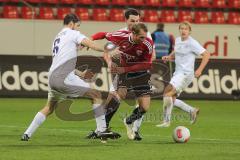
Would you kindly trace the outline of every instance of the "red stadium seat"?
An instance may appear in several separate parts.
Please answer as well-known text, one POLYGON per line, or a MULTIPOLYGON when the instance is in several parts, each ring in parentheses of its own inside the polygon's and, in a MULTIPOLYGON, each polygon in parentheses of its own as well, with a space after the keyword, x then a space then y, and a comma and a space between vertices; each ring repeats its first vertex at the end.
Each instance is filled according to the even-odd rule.
POLYGON ((25 0, 26 2, 35 3, 40 3, 42 1, 40 0, 25 0))
POLYGON ((240 0, 229 0, 228 2, 228 6, 231 8, 236 8, 240 9, 240 0))
POLYGON ((192 7, 193 5, 192 0, 179 0, 178 3, 179 6, 182 7, 192 7))
POLYGON ((71 13, 71 8, 58 8, 57 13, 57 18, 60 19, 64 19, 64 18, 67 14, 71 13))
POLYGON ((128 4, 135 6, 141 6, 146 5, 144 2, 144 0, 133 0, 129 1, 130 3, 128 4))
POLYGON ((111 9, 110 12, 110 20, 113 21, 124 21, 125 19, 124 14, 124 10, 120 9, 111 9))
POLYGON ((162 6, 167 7, 173 7, 177 6, 176 1, 177 0, 163 0, 162 2, 162 6))
POLYGON ((59 0, 42 0, 43 3, 56 4, 60 3, 59 2, 59 0))
POLYGON ((108 19, 108 17, 106 9, 98 8, 94 8, 93 11, 93 20, 98 21, 107 21, 108 19))
POLYGON ((210 12, 212 13, 211 17, 212 23, 222 24, 225 23, 225 18, 223 12, 210 12))
POLYGON ((209 8, 210 6, 209 0, 196 0, 195 3, 196 7, 203 8, 209 8))
POLYGON ((75 2, 75 0, 61 0, 59 1, 63 4, 74 4, 75 2))
POLYGON ((238 12, 229 12, 228 17, 228 23, 231 24, 240 24, 240 13, 238 12))
POLYGON ((208 13, 207 12, 197 11, 195 13, 194 19, 196 20, 193 22, 198 23, 209 23, 208 13))
POLYGON ((174 11, 172 10, 163 10, 161 13, 160 18, 161 22, 170 22, 171 23, 176 22, 175 15, 174 16, 174 11))
POLYGON ((189 21, 187 22, 192 22, 192 16, 190 11, 184 11, 180 10, 178 13, 178 22, 189 21))
POLYGON ((212 6, 215 8, 226 8, 226 4, 225 0, 212 0, 212 6))
POLYGON ((144 13, 144 18, 143 18, 145 22, 159 22, 159 19, 158 14, 156 10, 145 10, 144 13))
POLYGON ((76 0, 76 3, 83 4, 88 4, 89 5, 94 4, 94 1, 92 0, 76 0))
POLYGON ((4 6, 3 9, 3 17, 6 18, 19 18, 18 10, 16 6, 4 6))
POLYGON ((127 5, 127 0, 112 0, 112 4, 115 5, 121 5, 122 6, 123 5, 127 5))
POLYGON ((145 4, 149 6, 160 6, 160 0, 145 0, 145 4))
POLYGON ((75 12, 76 14, 80 19, 81 20, 90 20, 90 15, 87 8, 77 8, 75 12))
POLYGON ((51 7, 40 7, 39 12, 39 18, 42 19, 54 19, 54 15, 53 10, 51 7))
POLYGON ((109 5, 110 4, 110 0, 95 0, 95 3, 99 5, 109 5))
POLYGON ((27 19, 32 19, 36 18, 36 12, 34 8, 33 9, 28 7, 23 7, 22 6, 21 11, 22 18, 27 19))

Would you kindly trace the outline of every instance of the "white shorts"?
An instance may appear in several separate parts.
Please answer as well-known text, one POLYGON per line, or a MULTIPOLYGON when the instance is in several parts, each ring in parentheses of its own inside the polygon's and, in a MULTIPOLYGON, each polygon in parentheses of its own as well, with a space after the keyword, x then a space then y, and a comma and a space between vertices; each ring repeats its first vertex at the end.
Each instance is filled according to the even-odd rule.
POLYGON ((64 79, 64 83, 66 87, 69 87, 69 92, 63 93, 62 93, 50 88, 48 94, 48 99, 61 100, 66 99, 68 97, 80 97, 82 96, 91 89, 90 83, 87 82, 82 79, 78 76, 73 73, 75 72, 72 72, 67 75, 68 76, 64 79))
POLYGON ((190 85, 194 78, 194 75, 192 74, 188 74, 181 72, 174 72, 173 77, 171 79, 170 83, 176 90, 178 97, 182 91, 190 85))

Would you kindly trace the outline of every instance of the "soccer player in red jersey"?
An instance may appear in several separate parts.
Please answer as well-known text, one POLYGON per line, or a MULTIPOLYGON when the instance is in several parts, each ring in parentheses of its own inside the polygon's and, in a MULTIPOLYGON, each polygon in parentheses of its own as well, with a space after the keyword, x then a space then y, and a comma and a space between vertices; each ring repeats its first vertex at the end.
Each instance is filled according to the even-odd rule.
MULTIPOLYGON (((118 31, 132 31, 132 27, 135 23, 136 24, 140 23, 140 12, 136 9, 132 8, 128 8, 124 13, 125 20, 126 24, 126 28, 122 28, 118 31)), ((109 127, 109 123, 111 119, 113 114, 118 110, 119 106, 118 104, 120 100, 117 93, 116 89, 117 87, 118 76, 114 76, 116 77, 113 77, 113 82, 110 87, 110 93, 108 96, 107 102, 113 98, 114 97, 118 97, 118 98, 115 98, 115 101, 116 105, 113 105, 112 112, 107 115, 106 116, 106 122, 108 127, 109 127)), ((140 140, 142 139, 139 133, 140 127, 144 116, 141 116, 143 117, 139 119, 134 122, 133 126, 133 130, 136 134, 135 135, 135 140, 140 140)), ((87 136, 87 138, 92 139, 96 138, 97 134, 96 133, 97 131, 98 130, 90 132, 87 136)), ((153 49, 152 56, 152 60, 154 60, 156 58, 155 49, 153 49)), ((149 32, 147 32, 147 37, 151 39, 152 41, 151 33, 149 32)), ((120 137, 120 136, 117 132, 116 134, 116 138, 120 137)), ((106 38, 105 37, 103 33, 102 39, 106 38)), ((134 107, 139 107, 138 104, 134 107)), ((98 39, 100 39, 101 35, 98 39)))
POLYGON ((110 99, 106 106, 106 120, 108 125, 113 115, 120 104, 120 99, 125 99, 127 93, 134 93, 137 98, 138 104, 139 102, 139 107, 135 108, 131 115, 124 120, 125 126, 126 124, 128 138, 132 140, 142 140, 140 139, 136 139, 138 136, 136 132, 132 129, 134 121, 141 118, 149 108, 150 104, 150 84, 149 86, 150 76, 151 76, 149 71, 151 67, 152 62, 153 42, 151 39, 147 38, 147 33, 148 31, 146 25, 142 23, 132 25, 132 32, 126 31, 119 31, 111 33, 104 32, 100 32, 92 36, 93 40, 101 39, 105 38, 120 48, 118 49, 123 52, 120 57, 120 66, 111 66, 111 72, 118 74, 117 91, 117 96, 110 99))

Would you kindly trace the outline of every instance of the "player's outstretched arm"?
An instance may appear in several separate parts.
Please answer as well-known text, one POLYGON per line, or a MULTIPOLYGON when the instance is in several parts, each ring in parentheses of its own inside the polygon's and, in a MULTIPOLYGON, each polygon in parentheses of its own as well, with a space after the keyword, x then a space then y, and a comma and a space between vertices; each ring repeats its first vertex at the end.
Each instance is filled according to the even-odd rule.
POLYGON ((202 72, 207 64, 209 60, 210 56, 210 53, 206 51, 205 51, 201 54, 202 56, 202 60, 200 65, 195 72, 195 77, 199 77, 202 73, 202 72))
POLYGON ((101 46, 97 43, 87 38, 83 39, 85 40, 82 40, 81 44, 94 50, 101 52, 105 51, 104 50, 103 46, 101 46))
POLYGON ((171 61, 173 61, 175 58, 175 54, 173 50, 172 53, 167 56, 163 56, 162 59, 164 62, 171 61))

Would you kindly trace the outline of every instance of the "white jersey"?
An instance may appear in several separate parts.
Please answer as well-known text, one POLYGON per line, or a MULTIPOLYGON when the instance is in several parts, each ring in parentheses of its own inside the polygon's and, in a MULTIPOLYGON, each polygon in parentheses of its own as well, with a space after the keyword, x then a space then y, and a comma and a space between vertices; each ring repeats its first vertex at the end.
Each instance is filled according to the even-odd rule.
MULTIPOLYGON (((82 41, 82 40, 86 38, 87 37, 79 32, 80 31, 73 30, 69 28, 63 28, 57 35, 52 45, 52 51, 53 57, 52 64, 49 70, 49 75, 57 68, 69 60, 74 59, 72 58, 77 58, 77 50, 78 46, 82 41)), ((75 68, 75 66, 71 66, 74 68, 75 68)))
POLYGON ((194 74, 194 70, 195 58, 203 53, 205 50, 197 41, 190 36, 189 36, 187 40, 182 41, 181 38, 182 37, 177 37, 175 41, 175 45, 174 49, 175 55, 175 72, 182 72, 192 74, 194 74))

